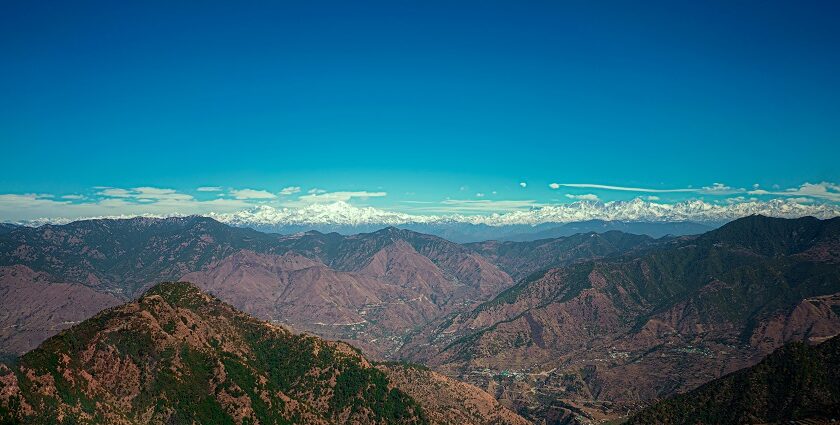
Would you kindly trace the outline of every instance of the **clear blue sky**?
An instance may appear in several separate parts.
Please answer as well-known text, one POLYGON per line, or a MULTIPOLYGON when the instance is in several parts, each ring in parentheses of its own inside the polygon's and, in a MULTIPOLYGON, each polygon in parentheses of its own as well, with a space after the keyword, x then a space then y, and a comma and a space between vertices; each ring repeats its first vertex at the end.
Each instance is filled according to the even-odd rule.
POLYGON ((380 2, 245 2, 5 1, 0 6, 0 139, 4 159, 0 172, 0 194, 93 194, 98 186, 171 188, 198 197, 197 186, 261 189, 275 193, 288 185, 336 191, 385 191, 389 195, 373 200, 377 206, 483 195, 500 199, 570 200, 561 195, 595 193, 604 201, 627 196, 624 191, 548 187, 549 183, 576 183, 653 188, 697 188, 719 182, 734 188, 798 188, 802 183, 840 182, 840 2, 704 1, 445 2, 392 0, 380 2), (535 190, 525 194, 518 183, 525 181, 535 190))

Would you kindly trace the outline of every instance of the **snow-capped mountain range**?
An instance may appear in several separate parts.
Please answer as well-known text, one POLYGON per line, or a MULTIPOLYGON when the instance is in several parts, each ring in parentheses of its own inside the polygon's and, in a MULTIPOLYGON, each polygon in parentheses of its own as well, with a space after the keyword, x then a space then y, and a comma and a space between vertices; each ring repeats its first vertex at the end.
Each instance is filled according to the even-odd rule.
POLYGON ((581 201, 568 204, 545 206, 528 210, 482 215, 418 215, 387 211, 370 207, 356 207, 344 202, 328 204, 313 204, 298 208, 276 208, 264 205, 233 213, 213 214, 208 215, 222 222, 239 226, 283 226, 338 225, 346 226, 454 223, 494 226, 529 225, 533 226, 546 223, 568 223, 592 220, 638 222, 701 222, 717 223, 757 214, 774 217, 789 218, 811 216, 826 218, 840 216, 840 206, 824 204, 805 204, 777 199, 765 202, 755 201, 727 204, 715 204, 697 200, 668 204, 635 199, 630 201, 599 202, 581 201))
MULTIPOLYGON (((396 226, 444 237, 457 242, 465 242, 492 239, 543 237, 549 233, 553 237, 580 232, 617 230, 654 236, 690 234, 700 233, 734 219, 757 214, 774 217, 789 218, 812 216, 823 219, 840 216, 840 206, 831 204, 803 203, 792 200, 748 201, 724 204, 694 200, 671 204, 646 201, 638 198, 633 200, 605 202, 587 201, 545 206, 524 210, 484 215, 447 214, 435 215, 410 214, 369 207, 358 207, 345 202, 317 203, 295 208, 291 207, 280 208, 264 205, 230 213, 210 213, 205 215, 227 224, 269 232, 293 233, 311 230, 349 234, 374 231, 387 226, 396 226), (568 223, 584 223, 574 227, 568 223)), ((64 224, 73 220, 62 218, 45 218, 17 223, 23 225, 64 224)), ((181 214, 142 216, 153 218, 184 216, 181 214)), ((131 218, 126 216, 89 218, 131 218)))

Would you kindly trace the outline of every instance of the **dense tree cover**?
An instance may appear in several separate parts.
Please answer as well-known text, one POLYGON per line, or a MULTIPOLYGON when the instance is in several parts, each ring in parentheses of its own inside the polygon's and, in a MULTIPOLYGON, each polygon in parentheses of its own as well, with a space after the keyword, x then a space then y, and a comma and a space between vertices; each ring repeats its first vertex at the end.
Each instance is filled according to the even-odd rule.
POLYGON ((770 355, 757 365, 734 373, 711 382, 691 392, 665 400, 646 409, 631 418, 628 424, 704 424, 777 423, 809 418, 840 418, 840 337, 835 337, 817 346, 809 346, 799 342, 786 345, 770 355))

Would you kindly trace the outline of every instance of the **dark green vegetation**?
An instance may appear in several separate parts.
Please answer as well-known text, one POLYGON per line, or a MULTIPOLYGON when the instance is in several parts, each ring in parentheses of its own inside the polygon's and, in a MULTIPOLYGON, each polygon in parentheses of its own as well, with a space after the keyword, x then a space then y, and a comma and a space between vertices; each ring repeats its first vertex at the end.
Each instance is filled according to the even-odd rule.
POLYGON ((560 225, 544 224, 536 227, 535 231, 503 237, 502 240, 519 241, 530 241, 549 238, 555 238, 590 232, 603 233, 614 231, 637 235, 645 235, 655 238, 659 238, 670 235, 677 236, 702 234, 713 229, 712 225, 689 222, 665 222, 661 223, 651 222, 629 222, 615 221, 590 220, 579 222, 574 222, 560 225))
POLYGON ((791 343, 777 350, 755 366, 736 372, 704 385, 695 390, 658 403, 640 412, 630 419, 628 424, 695 424, 702 423, 729 424, 752 423, 779 423, 804 419, 840 419, 840 337, 835 337, 817 346, 811 346, 801 343, 791 343))
POLYGON ((210 424, 241 423, 286 424, 326 421, 332 423, 426 423, 425 413, 411 397, 391 386, 385 374, 372 366, 351 347, 342 343, 331 343, 312 336, 298 335, 253 319, 186 283, 168 283, 155 286, 136 302, 108 310, 47 340, 38 348, 21 357, 15 366, 0 368, 0 424, 21 421, 32 423, 147 423, 210 424))
POLYGON ((20 227, 20 226, 14 224, 6 223, 0 223, 0 235, 8 233, 20 227))

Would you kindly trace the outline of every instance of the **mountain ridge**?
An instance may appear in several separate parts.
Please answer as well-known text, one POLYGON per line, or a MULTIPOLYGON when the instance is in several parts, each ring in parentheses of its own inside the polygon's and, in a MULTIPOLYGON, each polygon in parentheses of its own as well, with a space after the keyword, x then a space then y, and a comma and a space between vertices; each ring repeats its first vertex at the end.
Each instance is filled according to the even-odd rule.
POLYGON ((646 400, 689 389, 738 368, 750 366, 786 341, 817 340, 840 333, 840 271, 836 255, 840 252, 839 220, 805 219, 782 221, 759 216, 736 220, 708 234, 678 238, 623 256, 583 261, 533 274, 479 307, 444 322, 407 344, 402 353, 406 359, 422 362, 484 388, 528 417, 597 415, 634 407, 646 400), (768 248, 759 229, 766 229, 779 243, 768 248), (559 399, 569 404, 556 410, 552 401, 559 399))
POLYGON ((156 284, 135 301, 110 309, 45 341, 39 348, 25 355, 11 366, 0 365, 0 421, 66 421, 121 423, 313 423, 372 423, 449 423, 455 417, 476 424, 493 422, 523 425, 528 423, 476 388, 450 383, 446 391, 474 401, 452 410, 442 408, 426 395, 437 380, 447 380, 429 371, 418 371, 410 391, 417 393, 419 402, 392 384, 390 376, 401 372, 399 367, 385 365, 378 367, 365 359, 355 348, 344 343, 326 341, 316 337, 291 333, 283 328, 255 320, 186 282, 156 284))

